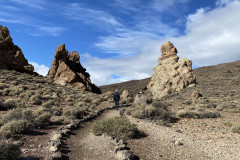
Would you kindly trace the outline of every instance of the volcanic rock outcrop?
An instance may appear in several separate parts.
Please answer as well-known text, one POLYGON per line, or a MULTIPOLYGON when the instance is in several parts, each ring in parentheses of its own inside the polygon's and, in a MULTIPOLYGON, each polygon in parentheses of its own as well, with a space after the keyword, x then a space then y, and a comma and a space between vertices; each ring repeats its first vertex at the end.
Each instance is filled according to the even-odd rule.
POLYGON ((76 51, 72 51, 69 55, 68 52, 65 48, 65 44, 61 44, 56 48, 54 59, 51 65, 51 67, 49 71, 47 76, 51 79, 52 79, 57 83, 63 85, 67 83, 71 84, 77 88, 82 90, 85 91, 90 91, 96 93, 101 93, 101 91, 98 87, 91 83, 90 76, 88 72, 86 72, 86 69, 82 67, 79 60, 80 56, 79 55, 76 51))
POLYGON ((28 62, 25 58, 20 48, 12 42, 12 38, 10 36, 8 28, 0 25, 0 69, 4 69, 15 70, 22 72, 33 73, 34 67, 30 64, 28 62))
POLYGON ((177 55, 177 50, 174 46, 169 40, 168 42, 167 42, 161 46, 161 56, 158 61, 158 65, 154 67, 153 71, 154 71, 150 82, 147 87, 150 91, 152 94, 154 99, 160 98, 174 92, 178 92, 184 88, 194 86, 196 83, 196 78, 193 72, 192 71, 192 63, 189 59, 184 58, 178 62, 179 58, 177 55))

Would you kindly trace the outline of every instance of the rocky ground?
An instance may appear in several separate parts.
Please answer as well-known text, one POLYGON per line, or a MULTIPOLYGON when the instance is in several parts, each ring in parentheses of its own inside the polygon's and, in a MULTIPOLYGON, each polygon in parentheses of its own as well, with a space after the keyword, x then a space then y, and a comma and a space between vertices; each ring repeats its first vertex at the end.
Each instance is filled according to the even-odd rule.
MULTIPOLYGON (((162 98, 161 101, 167 103, 170 111, 174 114, 187 107, 194 107, 212 111, 219 112, 221 116, 217 118, 196 119, 190 118, 181 118, 175 123, 173 123, 168 127, 157 125, 147 120, 133 118, 129 116, 127 118, 133 123, 137 125, 140 130, 146 133, 146 137, 138 139, 129 140, 128 145, 134 154, 145 160, 160 159, 239 159, 239 143, 240 137, 238 133, 233 133, 230 129, 232 123, 240 123, 239 119, 240 107, 240 96, 239 92, 240 86, 240 60, 236 62, 200 68, 193 70, 197 78, 197 85, 191 88, 187 88, 181 91, 162 98), (196 100, 191 97, 194 90, 203 96, 196 100)), ((74 115, 73 109, 88 106, 84 111, 86 115, 90 114, 97 109, 106 107, 103 102, 112 101, 111 95, 106 94, 100 95, 80 91, 76 90, 72 90, 70 86, 64 87, 55 84, 44 77, 38 76, 34 76, 19 72, 2 70, 0 83, 1 91, 1 106, 0 117, 17 108, 26 109, 31 109, 36 116, 46 112, 51 114, 50 124, 45 128, 37 128, 27 134, 16 134, 13 138, 14 143, 20 146, 22 153, 22 159, 44 159, 44 155, 49 154, 49 146, 52 133, 65 124, 70 123, 74 115), (69 109, 73 115, 67 115, 69 109)), ((103 136, 98 137, 93 135, 90 130, 92 122, 83 123, 80 129, 73 132, 77 135, 73 135, 66 142, 69 148, 67 155, 70 159, 115 159, 113 141, 103 136)), ((139 90, 145 89, 150 79, 146 79, 141 81, 134 81, 100 87, 103 92, 114 91, 117 87, 120 91, 128 88, 130 93, 136 94, 139 90)), ((118 115, 118 111, 112 110, 105 113, 96 120, 102 119, 118 115)))

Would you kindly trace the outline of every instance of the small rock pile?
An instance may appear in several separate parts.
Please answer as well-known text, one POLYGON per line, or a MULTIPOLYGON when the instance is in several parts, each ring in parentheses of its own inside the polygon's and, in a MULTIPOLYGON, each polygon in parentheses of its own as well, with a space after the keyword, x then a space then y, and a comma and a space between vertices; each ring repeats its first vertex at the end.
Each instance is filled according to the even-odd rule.
POLYGON ((154 99, 161 98, 169 94, 182 90, 183 88, 190 87, 194 86, 196 83, 196 77, 192 71, 192 63, 189 59, 184 58, 178 62, 179 58, 177 55, 177 50, 174 46, 169 40, 168 42, 167 42, 161 46, 161 56, 162 56, 158 61, 158 65, 154 67, 153 71, 154 71, 150 82, 147 87, 148 89, 152 94, 154 99))

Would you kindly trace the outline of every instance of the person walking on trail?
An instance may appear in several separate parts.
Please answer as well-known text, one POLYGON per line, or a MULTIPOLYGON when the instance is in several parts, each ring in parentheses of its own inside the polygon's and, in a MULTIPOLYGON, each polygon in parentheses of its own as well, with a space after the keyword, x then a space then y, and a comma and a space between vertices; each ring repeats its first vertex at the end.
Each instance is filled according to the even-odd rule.
POLYGON ((118 90, 116 90, 116 92, 114 94, 114 98, 113 98, 115 102, 115 107, 118 111, 118 107, 120 98, 120 93, 119 95, 118 90))

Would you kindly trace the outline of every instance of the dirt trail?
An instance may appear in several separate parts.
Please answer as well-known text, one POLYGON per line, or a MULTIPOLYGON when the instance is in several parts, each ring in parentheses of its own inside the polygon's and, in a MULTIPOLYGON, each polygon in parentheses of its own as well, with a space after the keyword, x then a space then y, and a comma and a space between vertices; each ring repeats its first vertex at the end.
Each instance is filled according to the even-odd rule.
POLYGON ((70 160, 116 160, 113 153, 115 146, 112 140, 109 140, 102 136, 95 136, 91 133, 91 129, 93 124, 93 122, 114 117, 119 115, 118 111, 114 110, 105 111, 101 116, 90 122, 86 122, 82 124, 80 129, 75 131, 74 132, 75 135, 71 136, 72 137, 68 140, 69 150, 71 151, 68 155, 70 160))
MULTIPOLYGON (((227 133, 227 130, 223 132, 217 129, 214 130, 210 127, 209 129, 208 125, 216 125, 216 122, 221 121, 220 119, 190 120, 186 120, 184 119, 175 124, 171 128, 153 124, 145 120, 136 119, 128 116, 127 118, 134 124, 136 124, 141 131, 148 135, 146 137, 138 139, 129 140, 128 145, 133 153, 141 158, 141 160, 174 160, 178 159, 183 160, 198 159, 196 160, 223 159, 240 159, 240 144, 236 143, 240 141, 240 137, 236 134, 227 133)), ((102 115, 93 121, 84 123, 79 130, 74 131, 75 135, 71 136, 67 143, 70 151, 69 156, 70 160, 117 160, 113 153, 115 147, 113 141, 101 136, 95 136, 91 133, 91 129, 93 122, 104 119, 119 116, 119 112, 115 110, 104 111, 102 115)))
POLYGON ((139 129, 144 131, 149 137, 137 140, 129 140, 128 145, 134 153, 140 157, 144 160, 172 159, 187 160, 211 160, 209 159, 218 160, 227 160, 231 159, 238 160, 240 159, 240 144, 238 143, 240 140, 240 136, 237 134, 231 133, 222 127, 218 128, 217 126, 223 125, 221 119, 183 119, 171 127, 166 127, 153 124, 145 120, 141 120, 130 117, 127 118, 132 122, 137 125, 139 129))

